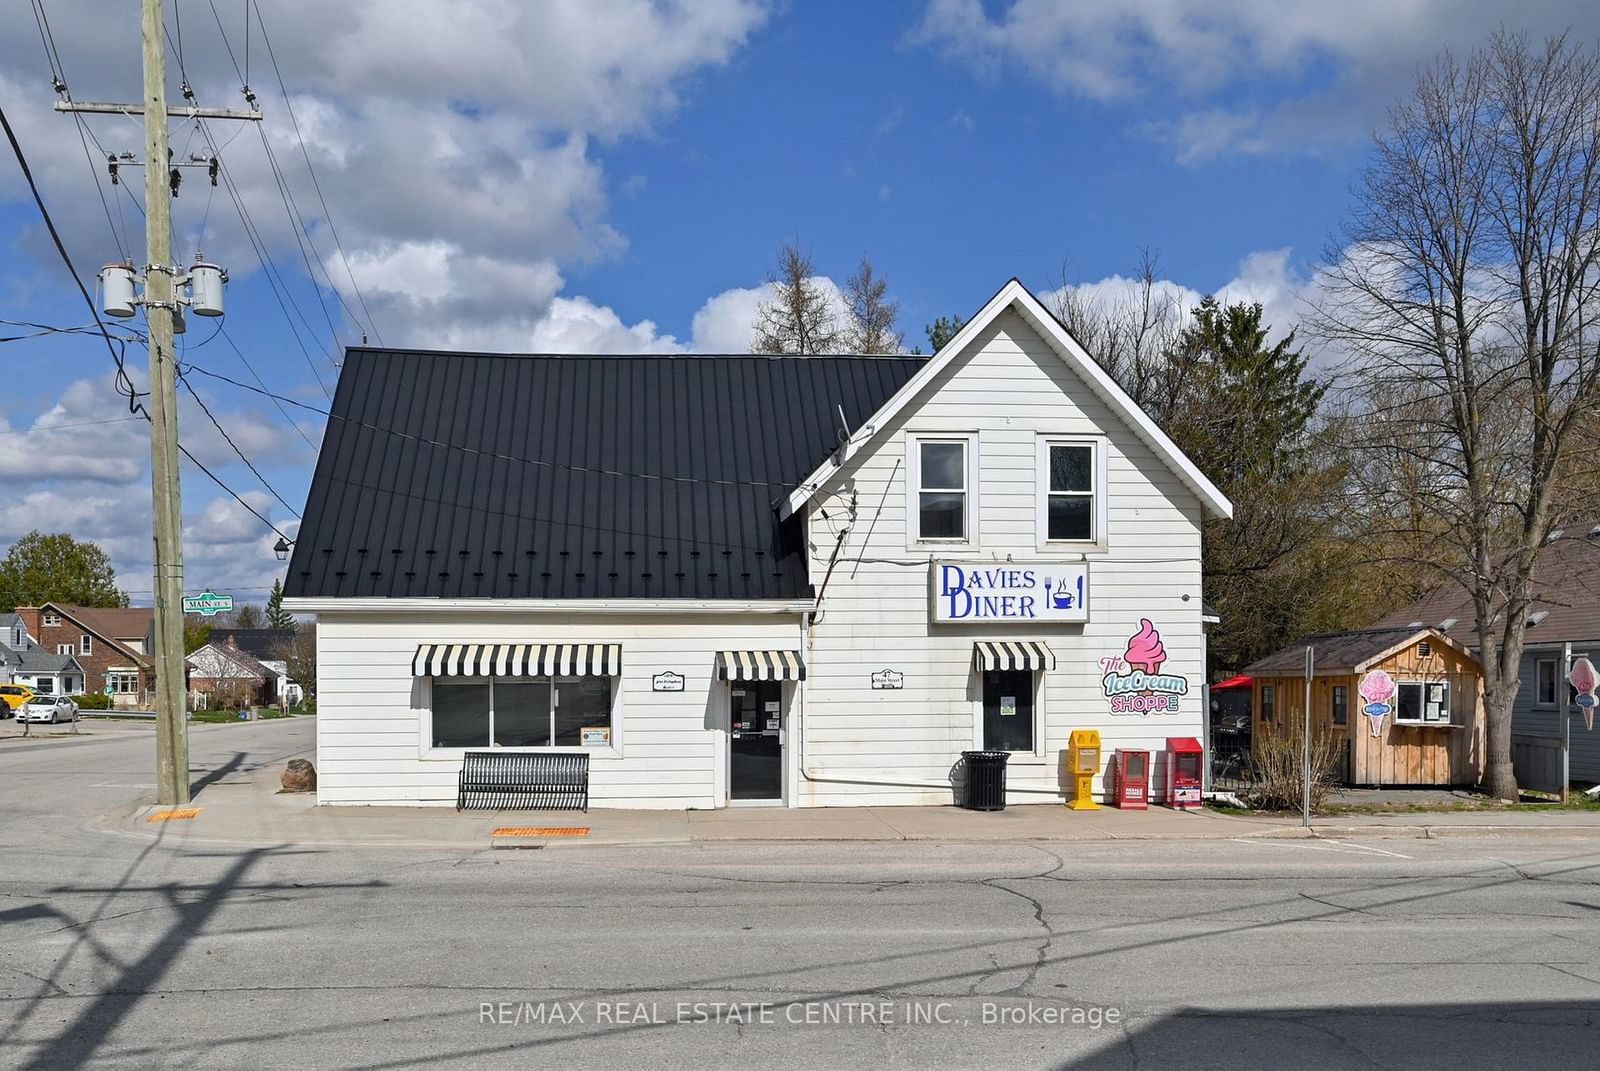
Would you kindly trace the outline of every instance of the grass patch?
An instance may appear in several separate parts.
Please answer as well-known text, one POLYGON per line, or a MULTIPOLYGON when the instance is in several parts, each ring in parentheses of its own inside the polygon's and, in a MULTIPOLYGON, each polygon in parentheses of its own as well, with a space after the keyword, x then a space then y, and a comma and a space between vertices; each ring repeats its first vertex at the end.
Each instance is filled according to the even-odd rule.
POLYGON ((199 711, 191 714, 190 718, 192 722, 212 724, 240 722, 247 719, 241 719, 237 712, 225 711, 199 711))

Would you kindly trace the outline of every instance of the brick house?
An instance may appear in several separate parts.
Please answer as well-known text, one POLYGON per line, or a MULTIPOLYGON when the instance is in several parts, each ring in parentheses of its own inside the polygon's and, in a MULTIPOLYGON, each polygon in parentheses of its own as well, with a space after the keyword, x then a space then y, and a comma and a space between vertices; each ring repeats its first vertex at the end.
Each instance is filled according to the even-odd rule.
POLYGON ((154 616, 152 608, 92 608, 52 602, 36 607, 17 607, 16 612, 31 635, 44 650, 73 656, 84 672, 84 692, 104 691, 112 695, 116 707, 133 707, 148 703, 154 682, 153 641, 154 616))

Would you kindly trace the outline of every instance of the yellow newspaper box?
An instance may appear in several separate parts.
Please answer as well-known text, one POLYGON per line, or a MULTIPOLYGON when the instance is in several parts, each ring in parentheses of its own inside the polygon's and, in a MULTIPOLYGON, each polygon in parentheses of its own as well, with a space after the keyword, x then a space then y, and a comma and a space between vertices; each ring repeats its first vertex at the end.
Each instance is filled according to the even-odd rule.
POLYGON ((1075 810, 1095 810, 1099 808, 1092 795, 1092 779, 1101 767, 1101 739, 1098 730, 1075 730, 1070 734, 1069 749, 1069 763, 1075 786, 1075 797, 1068 806, 1075 810))

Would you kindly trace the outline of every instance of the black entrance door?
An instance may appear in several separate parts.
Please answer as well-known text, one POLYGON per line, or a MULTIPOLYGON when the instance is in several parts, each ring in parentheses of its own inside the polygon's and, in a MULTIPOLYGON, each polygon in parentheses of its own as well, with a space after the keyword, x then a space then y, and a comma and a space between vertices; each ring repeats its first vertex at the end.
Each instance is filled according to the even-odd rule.
POLYGON ((990 670, 983 674, 983 745, 986 750, 1019 751, 1034 751, 1034 687, 1033 672, 1025 670, 990 670))
POLYGON ((730 797, 734 800, 782 800, 782 681, 731 682, 731 722, 730 797))

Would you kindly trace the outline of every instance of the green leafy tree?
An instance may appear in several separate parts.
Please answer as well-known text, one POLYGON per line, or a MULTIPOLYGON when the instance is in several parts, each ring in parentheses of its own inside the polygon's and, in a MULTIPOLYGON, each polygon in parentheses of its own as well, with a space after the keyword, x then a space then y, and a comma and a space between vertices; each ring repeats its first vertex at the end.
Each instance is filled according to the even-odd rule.
POLYGON ((190 654, 208 644, 213 627, 211 623, 201 619, 192 618, 186 615, 184 623, 184 649, 186 654, 190 654))
POLYGON ((965 320, 960 316, 938 317, 933 323, 925 326, 925 332, 932 352, 936 353, 956 335, 965 324, 965 320))
POLYGON ((48 601, 92 607, 127 607, 127 595, 117 588, 115 571, 106 552, 93 542, 76 540, 66 533, 45 533, 35 530, 19 539, 0 562, 0 607, 9 612, 19 606, 36 606, 48 601))
POLYGON ((266 612, 268 627, 278 630, 293 631, 297 625, 296 618, 282 607, 283 592, 281 580, 275 580, 267 601, 266 612))
POLYGON ((228 622, 228 626, 233 628, 254 630, 264 627, 264 617, 260 609, 251 603, 242 603, 235 608, 228 622))
POLYGON ((1293 331, 1272 344, 1260 304, 1222 304, 1210 296, 1194 309, 1164 357, 1163 373, 1146 381, 1146 404, 1177 444, 1234 503, 1234 517, 1205 521, 1203 552, 1205 597, 1225 623, 1211 638, 1211 658, 1218 669, 1237 669, 1305 633, 1352 623, 1342 618, 1351 611, 1328 593, 1330 578, 1347 575, 1339 566, 1354 554, 1334 524, 1339 512, 1329 507, 1338 492, 1342 469, 1318 413, 1327 386, 1311 376, 1293 331))

